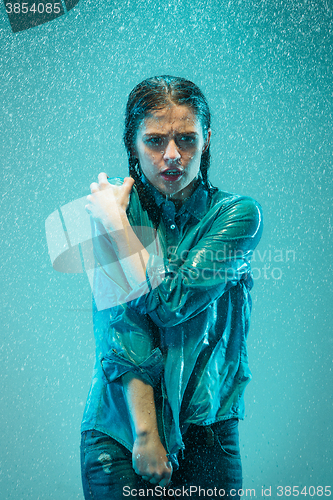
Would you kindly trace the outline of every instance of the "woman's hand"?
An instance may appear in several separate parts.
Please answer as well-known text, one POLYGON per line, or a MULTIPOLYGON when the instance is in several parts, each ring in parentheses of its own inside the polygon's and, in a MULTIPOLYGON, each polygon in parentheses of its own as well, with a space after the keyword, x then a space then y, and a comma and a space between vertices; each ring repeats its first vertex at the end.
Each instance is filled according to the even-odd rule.
POLYGON ((172 466, 166 455, 166 451, 161 442, 159 437, 158 432, 149 432, 141 434, 137 437, 134 443, 132 456, 132 460, 134 471, 141 476, 144 480, 148 481, 152 484, 158 484, 163 487, 170 483, 172 472, 172 466))
POLYGON ((106 173, 100 173, 98 176, 98 183, 92 183, 90 187, 91 191, 91 195, 87 196, 88 203, 85 208, 94 218, 100 220, 107 229, 112 230, 122 229, 123 219, 126 215, 126 211, 129 201, 130 194, 134 181, 131 177, 126 177, 122 185, 118 186, 113 185, 108 182, 106 173))

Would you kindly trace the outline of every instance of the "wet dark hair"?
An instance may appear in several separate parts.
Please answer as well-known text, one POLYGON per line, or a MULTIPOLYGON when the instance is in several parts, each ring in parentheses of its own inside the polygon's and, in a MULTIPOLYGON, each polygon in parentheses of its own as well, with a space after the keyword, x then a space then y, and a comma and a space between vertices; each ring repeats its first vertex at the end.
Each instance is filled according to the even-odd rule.
MULTIPOLYGON (((142 173, 138 160, 134 154, 136 137, 138 129, 142 121, 146 116, 154 111, 164 108, 172 103, 176 105, 186 105, 192 110, 201 123, 204 139, 206 140, 210 125, 211 117, 209 107, 205 97, 199 88, 192 82, 183 78, 166 75, 161 76, 155 76, 145 80, 138 84, 130 93, 127 103, 125 115, 125 126, 123 138, 128 157, 129 165, 129 175, 134 178, 136 187, 143 207, 147 209, 152 219, 157 219, 154 216, 158 211, 150 191, 146 187, 141 180, 142 173)), ((208 171, 210 164, 210 145, 201 156, 200 171, 204 182, 209 188, 208 177, 208 171)))

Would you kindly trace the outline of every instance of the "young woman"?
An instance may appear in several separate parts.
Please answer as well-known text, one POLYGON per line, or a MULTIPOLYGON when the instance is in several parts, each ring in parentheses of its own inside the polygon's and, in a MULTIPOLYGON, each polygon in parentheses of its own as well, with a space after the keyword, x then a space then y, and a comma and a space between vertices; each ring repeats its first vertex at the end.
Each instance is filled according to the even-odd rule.
POLYGON ((249 291, 252 285, 249 259, 263 232, 260 206, 252 198, 226 193, 210 185, 207 175, 210 161, 210 112, 205 97, 196 85, 182 78, 162 76, 145 80, 133 89, 127 103, 124 140, 129 160, 129 178, 110 180, 104 172, 92 186, 86 209, 91 214, 95 262, 94 279, 94 328, 96 340, 96 365, 82 424, 81 458, 84 493, 87 500, 115 500, 129 496, 171 496, 199 498, 203 496, 239 498, 238 491, 243 484, 238 439, 238 420, 244 417, 243 392, 251 376, 248 366, 246 343, 251 305, 249 291))

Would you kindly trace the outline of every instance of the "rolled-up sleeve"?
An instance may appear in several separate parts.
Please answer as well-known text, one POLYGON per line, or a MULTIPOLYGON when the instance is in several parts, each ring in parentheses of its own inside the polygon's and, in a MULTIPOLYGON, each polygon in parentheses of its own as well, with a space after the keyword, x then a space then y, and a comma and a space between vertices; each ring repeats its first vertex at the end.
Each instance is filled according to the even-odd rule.
POLYGON ((127 372, 131 372, 152 386, 157 384, 163 370, 163 356, 158 345, 158 330, 148 315, 138 315, 125 304, 112 309, 98 310, 93 299, 93 318, 97 357, 99 361, 99 366, 103 373, 106 383, 114 382, 127 372))
MULTIPOLYGON (((149 292, 141 295, 135 290, 137 297, 129 302, 129 306, 139 314, 148 314, 158 327, 171 327, 188 320, 201 312, 232 286, 242 280, 250 282, 250 259, 254 249, 259 242, 262 232, 262 213, 260 205, 251 198, 241 197, 215 207, 210 224, 204 223, 208 230, 199 236, 195 245, 188 249, 185 260, 172 262, 157 256, 151 255, 147 265, 147 280, 149 287, 149 292), (160 279, 161 273, 165 274, 159 285, 155 287, 155 281, 160 279)), ((126 300, 131 300, 131 293, 126 300)))
POLYGON ((139 364, 137 364, 126 357, 125 351, 118 352, 114 349, 110 350, 101 361, 103 371, 106 379, 109 383, 114 381, 126 373, 130 372, 136 375, 150 385, 155 386, 159 381, 163 368, 163 358, 160 349, 156 348, 152 352, 149 357, 139 364))

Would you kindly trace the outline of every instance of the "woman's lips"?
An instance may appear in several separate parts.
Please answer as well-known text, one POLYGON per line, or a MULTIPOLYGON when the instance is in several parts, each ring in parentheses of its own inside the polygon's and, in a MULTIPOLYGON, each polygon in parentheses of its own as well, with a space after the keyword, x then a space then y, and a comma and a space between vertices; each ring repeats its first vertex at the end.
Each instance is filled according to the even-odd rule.
POLYGON ((168 169, 161 172, 161 175, 164 180, 171 181, 177 181, 183 174, 183 172, 181 170, 177 169, 168 169))

